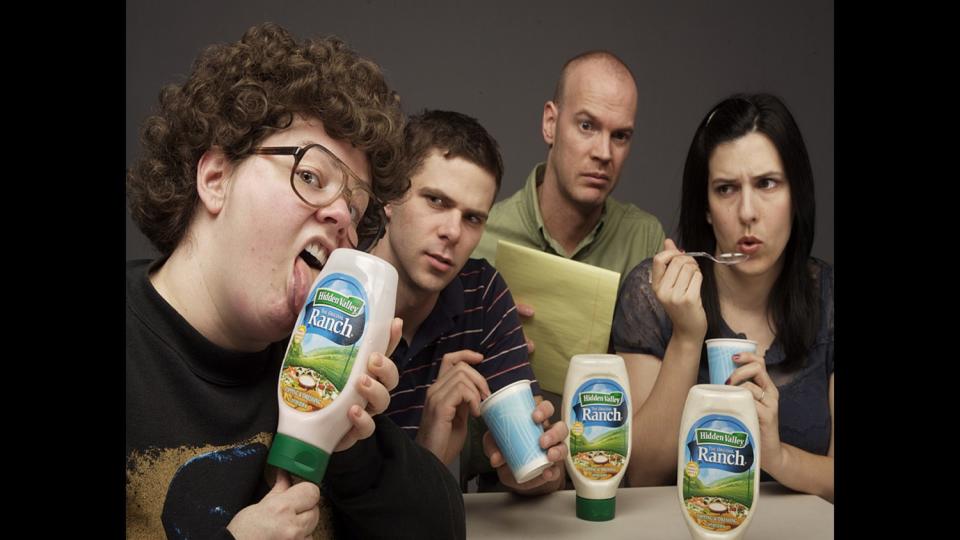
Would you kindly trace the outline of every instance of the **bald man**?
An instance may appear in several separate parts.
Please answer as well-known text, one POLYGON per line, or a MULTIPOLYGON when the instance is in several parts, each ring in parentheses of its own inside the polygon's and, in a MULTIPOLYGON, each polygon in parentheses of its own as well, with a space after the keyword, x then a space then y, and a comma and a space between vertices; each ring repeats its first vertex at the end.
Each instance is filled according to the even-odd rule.
MULTIPOLYGON (((617 184, 633 138, 638 97, 636 82, 629 68, 611 52, 591 51, 572 58, 564 65, 552 100, 546 102, 543 109, 542 134, 548 148, 546 161, 535 166, 522 189, 492 207, 484 234, 472 257, 494 260, 498 239, 504 240, 617 272, 623 277, 639 262, 654 255, 663 244, 664 231, 657 218, 631 204, 619 202, 610 196, 617 184)), ((557 417, 565 371, 538 365, 534 354, 532 363, 545 397, 555 403, 557 417)), ((529 317, 533 311, 531 306, 518 305, 521 315, 529 317)))

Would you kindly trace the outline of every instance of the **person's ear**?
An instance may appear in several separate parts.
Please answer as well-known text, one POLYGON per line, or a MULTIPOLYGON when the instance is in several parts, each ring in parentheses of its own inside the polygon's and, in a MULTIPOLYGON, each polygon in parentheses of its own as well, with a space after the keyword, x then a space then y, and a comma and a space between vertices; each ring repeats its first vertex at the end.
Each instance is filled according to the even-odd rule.
POLYGON ((201 203, 208 212, 215 215, 222 210, 226 197, 227 181, 229 177, 230 165, 229 161, 221 149, 214 147, 206 151, 200 158, 198 162, 196 180, 198 194, 201 203))
POLYGON ((709 211, 707 211, 706 214, 706 219, 707 223, 712 225, 712 217, 709 211))
POLYGON ((556 127, 559 113, 557 105, 552 101, 547 101, 544 106, 542 122, 542 133, 544 140, 551 148, 554 143, 556 134, 556 127))

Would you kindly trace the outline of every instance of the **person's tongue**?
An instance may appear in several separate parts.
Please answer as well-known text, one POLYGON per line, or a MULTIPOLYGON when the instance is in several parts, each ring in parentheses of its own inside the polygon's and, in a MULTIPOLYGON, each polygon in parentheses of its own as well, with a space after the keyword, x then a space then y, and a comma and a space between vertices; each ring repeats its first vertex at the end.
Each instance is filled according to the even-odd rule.
POLYGON ((299 314, 300 310, 306 301, 309 290, 315 277, 315 272, 301 257, 297 257, 294 266, 289 298, 290 311, 295 314, 299 314))

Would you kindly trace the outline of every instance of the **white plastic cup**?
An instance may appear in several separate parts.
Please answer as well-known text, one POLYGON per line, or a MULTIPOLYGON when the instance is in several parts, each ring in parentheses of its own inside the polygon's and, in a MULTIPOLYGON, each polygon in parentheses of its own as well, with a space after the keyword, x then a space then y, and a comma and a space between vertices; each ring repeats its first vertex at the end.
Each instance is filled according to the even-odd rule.
POLYGON ((706 340, 707 355, 708 359, 710 384, 725 384, 737 366, 732 359, 733 355, 744 352, 756 353, 757 347, 757 341, 743 339, 723 338, 706 340))
POLYGON ((529 380, 520 380, 506 386, 491 395, 481 403, 480 408, 483 417, 517 482, 522 484, 540 475, 542 471, 551 465, 544 450, 540 446, 539 439, 543 432, 543 426, 532 421, 532 413, 536 407, 529 380))

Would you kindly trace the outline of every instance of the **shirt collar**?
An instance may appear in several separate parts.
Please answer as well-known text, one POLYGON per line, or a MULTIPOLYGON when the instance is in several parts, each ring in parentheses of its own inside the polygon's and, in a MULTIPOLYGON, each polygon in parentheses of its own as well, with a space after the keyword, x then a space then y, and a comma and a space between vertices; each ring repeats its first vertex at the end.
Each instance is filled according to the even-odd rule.
MULTIPOLYGON (((563 255, 564 251, 558 242, 551 237, 545 227, 540 209, 537 188, 543 181, 546 163, 542 162, 537 164, 528 176, 524 188, 524 197, 522 207, 522 213, 526 224, 531 233, 540 239, 542 249, 551 248, 554 253, 563 255)), ((571 258, 595 241, 599 235, 609 214, 609 210, 611 202, 609 195, 604 201, 603 209, 598 223, 574 250, 570 257, 571 258)))

